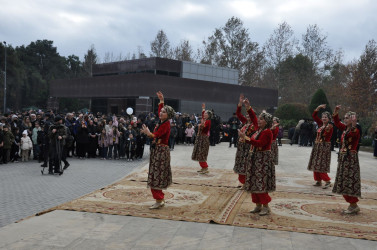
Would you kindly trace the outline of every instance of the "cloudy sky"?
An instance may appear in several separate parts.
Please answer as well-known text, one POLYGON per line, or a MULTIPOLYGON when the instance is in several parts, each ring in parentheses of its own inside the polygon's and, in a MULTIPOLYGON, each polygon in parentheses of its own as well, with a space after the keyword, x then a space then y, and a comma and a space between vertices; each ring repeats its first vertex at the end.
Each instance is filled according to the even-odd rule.
POLYGON ((136 53, 139 46, 147 56, 150 51, 150 43, 160 29, 164 30, 173 46, 178 44, 183 39, 188 39, 195 49, 200 47, 203 40, 213 33, 214 29, 224 26, 227 20, 233 16, 240 18, 249 30, 252 41, 263 45, 268 38, 281 22, 286 21, 293 29, 299 41, 309 25, 317 24, 324 34, 328 36, 327 40, 330 47, 335 50, 343 49, 345 53, 345 62, 358 58, 369 40, 377 40, 377 1, 369 0, 235 0, 192 0, 188 1, 178 0, 110 0, 106 1, 92 0, 0 0, 0 41, 5 41, 13 46, 27 45, 31 42, 40 39, 52 40, 62 56, 67 56, 73 54, 81 58, 93 44, 99 57, 103 59, 106 53, 111 53, 115 56, 136 53))

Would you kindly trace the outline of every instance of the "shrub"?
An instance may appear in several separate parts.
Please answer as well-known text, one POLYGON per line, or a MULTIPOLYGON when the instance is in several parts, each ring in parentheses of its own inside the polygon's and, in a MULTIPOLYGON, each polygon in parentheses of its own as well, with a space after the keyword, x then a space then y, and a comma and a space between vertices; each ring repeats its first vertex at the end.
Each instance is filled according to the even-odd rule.
POLYGON ((319 115, 319 117, 321 117, 321 113, 325 111, 332 113, 330 106, 325 93, 322 89, 318 89, 314 94, 308 107, 308 110, 311 115, 315 109, 320 105, 322 104, 326 104, 327 105, 325 110, 320 110, 319 115))
POLYGON ((372 146, 373 140, 373 138, 369 137, 365 137, 361 138, 361 145, 364 146, 372 146))
POLYGON ((291 103, 289 104, 285 104, 279 107, 276 111, 274 115, 280 118, 280 121, 284 128, 289 128, 293 126, 296 126, 298 121, 301 119, 305 119, 311 117, 309 113, 306 105, 295 103, 291 103))

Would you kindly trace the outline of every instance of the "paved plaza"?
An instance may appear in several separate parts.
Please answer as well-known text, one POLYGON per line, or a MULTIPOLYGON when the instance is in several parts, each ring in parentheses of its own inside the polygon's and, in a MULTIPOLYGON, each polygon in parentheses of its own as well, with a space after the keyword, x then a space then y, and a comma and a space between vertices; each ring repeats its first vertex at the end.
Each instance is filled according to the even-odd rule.
MULTIPOLYGON (((133 171, 144 167, 148 164, 148 160, 131 162, 119 161, 102 161, 98 159, 79 160, 70 158, 71 167, 61 176, 41 176, 39 164, 35 162, 0 165, 0 249, 336 249, 377 249, 377 242, 373 241, 291 232, 229 226, 224 225, 155 219, 58 210, 41 215, 28 218, 17 223, 14 222, 60 204, 74 199, 119 180, 133 171)), ((279 164, 276 168, 277 174, 295 173, 300 174, 307 174, 307 164, 310 156, 311 148, 286 145, 279 147, 280 153, 279 164)), ((210 148, 208 162, 211 169, 233 169, 236 148, 229 148, 226 142, 210 148)), ((177 145, 171 153, 171 167, 186 167, 194 170, 199 169, 197 162, 191 161, 192 146, 177 145)), ((372 153, 360 152, 361 177, 365 180, 377 180, 377 159, 374 159, 372 153)), ((337 155, 333 151, 330 178, 335 177, 337 155)), ((238 178, 235 174, 235 186, 238 178)), ((151 196, 151 205, 153 200, 151 196)))

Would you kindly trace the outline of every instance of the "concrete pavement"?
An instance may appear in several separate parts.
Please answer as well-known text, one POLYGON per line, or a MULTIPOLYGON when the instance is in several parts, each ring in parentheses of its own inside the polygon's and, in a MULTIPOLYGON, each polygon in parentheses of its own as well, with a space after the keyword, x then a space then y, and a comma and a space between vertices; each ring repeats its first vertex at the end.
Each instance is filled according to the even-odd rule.
MULTIPOLYGON (((377 241, 371 241, 320 235, 237 227, 224 225, 162 220, 124 216, 96 214, 68 211, 54 211, 43 215, 30 218, 17 223, 10 224, 0 228, 0 249, 157 249, 312 249, 333 249, 337 250, 358 249, 377 249, 377 241)), ((312 174, 306 170, 312 148, 306 147, 291 146, 286 144, 280 148, 279 166, 275 168, 278 174, 293 173, 303 174, 311 178, 312 174)), ((210 148, 208 161, 210 168, 232 169, 234 164, 235 148, 228 148, 227 142, 210 148)), ((171 166, 199 168, 198 163, 190 160, 192 150, 191 146, 178 145, 172 153, 171 166)), ((371 153, 360 152, 360 161, 362 180, 377 180, 377 161, 371 153)), ((60 187, 65 191, 68 185, 63 183, 68 181, 68 172, 61 177, 51 177, 54 181, 61 180, 60 187)), ((330 177, 334 179, 336 168, 336 156, 333 152, 330 177)), ((13 193, 13 199, 20 199, 18 192, 27 192, 22 189, 13 193)), ((71 170, 72 174, 71 178, 76 175, 75 172, 81 170, 79 165, 71 170)), ((38 176, 28 176, 28 179, 38 179, 38 176)), ((140 168, 148 163, 139 163, 140 168)), ((91 187, 89 192, 99 188, 91 187)), ((7 191, 12 193, 12 185, 7 191)), ((110 167, 102 165, 98 168, 103 168, 110 167)), ((85 159, 81 164, 87 164, 85 159)), ((23 199, 29 199, 24 194, 23 199)), ((0 171, 0 175, 7 171, 0 171)), ((96 162, 101 160, 92 160, 96 162)))

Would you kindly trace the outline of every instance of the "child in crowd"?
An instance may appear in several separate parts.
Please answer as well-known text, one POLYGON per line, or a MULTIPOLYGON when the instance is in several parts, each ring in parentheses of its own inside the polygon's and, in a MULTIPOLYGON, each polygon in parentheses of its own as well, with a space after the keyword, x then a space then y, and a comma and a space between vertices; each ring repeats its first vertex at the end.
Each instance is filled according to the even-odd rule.
POLYGON ((22 134, 22 137, 20 141, 21 147, 21 156, 22 162, 30 160, 29 159, 29 152, 33 147, 32 142, 29 136, 28 135, 28 131, 26 130, 24 130, 22 134))
POLYGON ((98 141, 100 154, 100 158, 103 160, 105 160, 107 158, 108 146, 108 136, 104 127, 101 132, 98 136, 98 141))
POLYGON ((186 129, 185 131, 186 139, 186 145, 194 144, 193 143, 193 138, 195 131, 191 123, 190 123, 186 129))
POLYGON ((136 139, 134 138, 132 133, 130 133, 129 136, 126 141, 126 152, 127 160, 129 161, 133 161, 134 155, 135 157, 136 145, 136 139))

